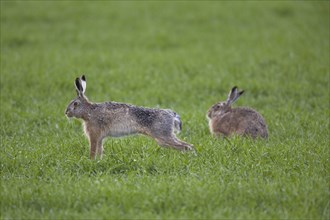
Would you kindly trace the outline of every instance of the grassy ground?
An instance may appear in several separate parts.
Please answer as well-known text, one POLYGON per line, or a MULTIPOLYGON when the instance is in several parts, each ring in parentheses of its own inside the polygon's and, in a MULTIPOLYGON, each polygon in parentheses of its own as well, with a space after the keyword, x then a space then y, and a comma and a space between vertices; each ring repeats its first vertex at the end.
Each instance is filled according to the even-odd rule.
POLYGON ((60 219, 85 218, 122 219, 152 218, 163 219, 191 218, 208 219, 330 219, 329 193, 329 2, 286 2, 280 1, 266 2, 106 2, 1 1, 1 176, 1 219, 60 219), (140 136, 106 140, 104 160, 90 162, 88 144, 78 120, 68 120, 64 115, 65 107, 75 95, 73 79, 82 73, 86 74, 88 82, 86 95, 93 101, 113 100, 151 107, 172 108, 182 116, 183 128, 180 138, 194 144, 198 152, 197 156, 161 148, 150 138, 140 136), (228 140, 210 137, 205 116, 207 110, 212 104, 225 99, 230 88, 235 85, 247 91, 235 106, 248 106, 258 109, 268 123, 270 137, 268 141, 253 141, 236 137, 228 140))

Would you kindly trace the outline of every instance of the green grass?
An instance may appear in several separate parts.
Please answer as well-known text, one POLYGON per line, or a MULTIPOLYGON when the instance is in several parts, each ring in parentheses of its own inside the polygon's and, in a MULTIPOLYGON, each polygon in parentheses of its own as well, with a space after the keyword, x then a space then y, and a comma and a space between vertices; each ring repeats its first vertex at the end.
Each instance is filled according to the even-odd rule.
POLYGON ((1 219, 97 219, 147 219, 330 219, 329 163, 329 1, 216 2, 107 2, 1 1, 1 131, 1 219), (97 102, 111 100, 149 107, 172 108, 182 116, 183 128, 180 138, 195 145, 198 155, 161 148, 151 138, 136 136, 117 139, 106 139, 104 159, 95 161, 88 160, 88 144, 78 120, 68 120, 64 114, 65 107, 75 96, 73 79, 82 73, 86 74, 88 83, 86 94, 90 100, 97 102), (269 141, 253 141, 236 137, 229 139, 216 139, 210 135, 205 114, 211 105, 226 98, 230 88, 235 85, 247 91, 234 106, 252 106, 263 115, 269 127, 269 141))

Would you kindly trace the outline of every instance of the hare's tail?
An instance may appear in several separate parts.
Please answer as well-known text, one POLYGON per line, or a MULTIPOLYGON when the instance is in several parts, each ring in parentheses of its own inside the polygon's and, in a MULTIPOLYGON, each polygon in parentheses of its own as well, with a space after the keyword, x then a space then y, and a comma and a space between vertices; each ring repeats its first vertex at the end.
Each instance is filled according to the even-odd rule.
POLYGON ((180 117, 177 113, 174 112, 174 129, 176 133, 180 133, 182 129, 182 123, 180 117))

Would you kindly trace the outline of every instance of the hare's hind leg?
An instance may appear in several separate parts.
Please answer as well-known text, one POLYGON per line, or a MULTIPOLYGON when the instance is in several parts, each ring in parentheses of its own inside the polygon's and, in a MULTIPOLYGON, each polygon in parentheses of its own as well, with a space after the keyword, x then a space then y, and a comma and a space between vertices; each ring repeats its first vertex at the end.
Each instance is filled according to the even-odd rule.
POLYGON ((175 136, 170 136, 168 137, 156 138, 156 140, 160 146, 167 147, 173 147, 178 150, 184 151, 185 150, 193 150, 193 146, 176 138, 175 136))
POLYGON ((193 145, 190 144, 186 142, 180 140, 176 137, 174 136, 173 138, 176 143, 179 144, 176 146, 181 146, 179 147, 183 146, 183 150, 194 150, 194 149, 193 145))

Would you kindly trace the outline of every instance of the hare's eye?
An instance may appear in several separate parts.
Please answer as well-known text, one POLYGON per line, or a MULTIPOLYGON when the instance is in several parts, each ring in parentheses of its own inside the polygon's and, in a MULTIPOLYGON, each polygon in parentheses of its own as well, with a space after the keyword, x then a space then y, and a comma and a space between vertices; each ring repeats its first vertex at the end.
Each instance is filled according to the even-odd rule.
POLYGON ((75 102, 73 104, 75 108, 78 104, 78 102, 75 102))

